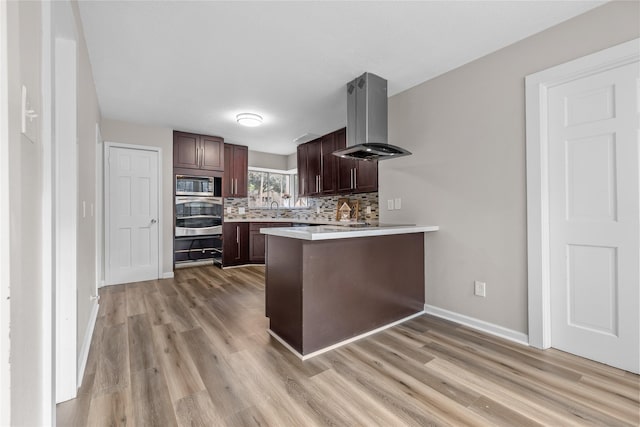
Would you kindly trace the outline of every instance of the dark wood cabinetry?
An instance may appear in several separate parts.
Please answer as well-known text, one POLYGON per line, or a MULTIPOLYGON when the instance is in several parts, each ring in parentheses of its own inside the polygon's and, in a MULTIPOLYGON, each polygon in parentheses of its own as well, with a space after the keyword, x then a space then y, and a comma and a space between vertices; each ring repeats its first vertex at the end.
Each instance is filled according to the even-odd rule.
POLYGON ((321 138, 307 143, 299 145, 297 152, 299 191, 299 196, 311 196, 319 194, 320 179, 322 155, 321 138))
POLYGON ((292 223, 270 223, 250 223, 249 228, 249 262, 254 263, 265 263, 265 258, 266 236, 260 233, 260 228, 275 227, 291 227, 292 223))
MULTIPOLYGON (((378 190, 378 166, 377 162, 363 161, 336 157, 337 159, 337 192, 342 193, 355 193, 374 192, 378 190)), ((346 129, 342 129, 334 133, 335 139, 335 150, 341 149, 346 147, 346 129)))
POLYGON ((174 173, 187 173, 199 174, 198 171, 222 171, 224 166, 223 153, 224 140, 219 137, 194 134, 176 131, 174 131, 174 173))
POLYGON ((345 193, 355 193, 374 192, 378 190, 378 167, 377 162, 369 162, 338 158, 331 153, 346 146, 346 129, 343 128, 313 141, 299 145, 297 153, 298 161, 299 196, 318 196, 345 193))
POLYGON ((321 164, 320 193, 325 195, 334 194, 337 190, 337 172, 338 162, 337 164, 338 157, 334 156, 332 153, 337 150, 335 139, 335 133, 333 133, 322 137, 321 164))
POLYGON ((222 197, 247 197, 248 161, 248 147, 230 144, 224 144, 224 165, 223 186, 222 197))
POLYGON ((223 257, 222 262, 223 266, 230 266, 246 264, 249 258, 249 223, 233 222, 223 224, 223 257))

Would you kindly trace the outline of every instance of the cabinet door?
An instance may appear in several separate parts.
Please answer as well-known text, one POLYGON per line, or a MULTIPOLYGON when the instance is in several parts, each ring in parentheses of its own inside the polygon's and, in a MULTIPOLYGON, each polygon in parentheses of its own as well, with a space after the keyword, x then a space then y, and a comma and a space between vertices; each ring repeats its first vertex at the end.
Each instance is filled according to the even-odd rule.
POLYGON ((223 265, 225 266, 245 264, 248 259, 248 245, 249 241, 248 232, 248 223, 225 223, 223 226, 223 265))
POLYGON ((229 144, 224 144, 223 156, 224 166, 224 170, 222 184, 222 193, 223 197, 232 197, 233 191, 233 185, 234 183, 232 178, 233 174, 233 146, 229 144))
POLYGON ((307 163, 307 144, 302 144, 297 147, 297 158, 298 178, 298 182, 299 196, 308 196, 307 189, 308 174, 307 163))
MULTIPOLYGON (((353 181, 353 170, 355 166, 354 160, 342 158, 337 158, 336 166, 337 168, 336 174, 337 184, 337 192, 342 193, 347 193, 352 191, 353 181)), ((346 129, 342 129, 334 132, 334 142, 336 150, 346 148, 346 129)))
POLYGON ((335 134, 333 133, 322 137, 322 159, 321 164, 322 168, 321 173, 320 190, 321 194, 334 194, 337 190, 337 162, 338 158, 332 154, 336 150, 335 145, 335 134))
POLYGON ((251 223, 249 229, 249 261, 253 263, 264 263, 265 259, 265 248, 266 236, 260 233, 260 228, 270 227, 270 225, 266 223, 251 223))
POLYGON ((217 137, 201 136, 200 143, 200 165, 202 169, 209 170, 216 170, 218 171, 223 170, 224 166, 223 159, 224 155, 223 146, 223 140, 217 137))
POLYGON ((321 139, 317 139, 306 144, 307 146, 307 193, 311 195, 319 194, 321 185, 322 141, 321 139))
POLYGON ((247 197, 248 193, 247 189, 248 171, 248 148, 245 146, 233 146, 233 177, 235 180, 235 190, 234 197, 247 197))
POLYGON ((355 191, 361 193, 378 191, 378 162, 360 161, 355 161, 354 182, 355 191))
POLYGON ((181 168, 196 169, 198 168, 199 154, 199 135, 180 132, 174 132, 174 168, 181 168))

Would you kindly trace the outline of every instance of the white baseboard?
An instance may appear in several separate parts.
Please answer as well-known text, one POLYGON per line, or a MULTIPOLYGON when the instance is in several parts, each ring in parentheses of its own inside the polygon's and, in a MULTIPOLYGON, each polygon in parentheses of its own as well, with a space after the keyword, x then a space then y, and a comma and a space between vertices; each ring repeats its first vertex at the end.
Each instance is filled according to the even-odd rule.
POLYGON ((329 346, 308 354, 304 355, 301 354, 287 343, 283 339, 270 329, 266 331, 272 336, 282 344, 290 351, 300 359, 304 361, 316 356, 340 347, 369 336, 402 323, 411 319, 425 314, 424 310, 401 319, 364 333, 329 346))
POLYGON ((78 362, 77 389, 81 386, 83 379, 85 369, 88 358, 90 347, 98 313, 99 305, 97 300, 93 300, 93 306, 90 314, 89 321, 85 334, 80 352, 78 356, 78 362))
POLYGON ((174 272, 172 271, 170 272, 163 272, 161 278, 164 279, 169 279, 174 278, 174 272))
POLYGON ((520 332, 471 317, 447 310, 426 304, 425 305, 425 312, 428 314, 458 323, 511 341, 527 346, 529 346, 529 342, 528 335, 520 332))

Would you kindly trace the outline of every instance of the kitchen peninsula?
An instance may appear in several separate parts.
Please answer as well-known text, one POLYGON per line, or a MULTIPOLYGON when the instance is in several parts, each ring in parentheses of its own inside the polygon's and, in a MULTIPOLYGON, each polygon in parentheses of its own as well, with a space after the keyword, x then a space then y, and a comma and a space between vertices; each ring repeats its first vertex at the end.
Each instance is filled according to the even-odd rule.
POLYGON ((388 225, 359 225, 350 227, 330 225, 301 227, 265 228, 260 231, 267 236, 266 265, 266 315, 270 320, 269 333, 284 344, 301 358, 306 359, 322 352, 420 314, 424 310, 425 296, 424 265, 424 233, 438 230, 437 226, 388 225))

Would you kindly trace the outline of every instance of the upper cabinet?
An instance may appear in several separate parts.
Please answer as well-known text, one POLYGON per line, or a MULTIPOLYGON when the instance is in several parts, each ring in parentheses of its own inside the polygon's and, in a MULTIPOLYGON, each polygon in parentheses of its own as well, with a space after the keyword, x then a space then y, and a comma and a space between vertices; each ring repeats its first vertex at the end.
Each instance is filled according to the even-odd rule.
POLYGON ((318 139, 298 146, 298 158, 299 194, 302 196, 310 196, 320 194, 321 190, 322 151, 322 139, 318 139))
MULTIPOLYGON (((347 159, 334 156, 337 160, 338 165, 337 168, 338 172, 337 177, 337 188, 339 193, 361 193, 378 191, 378 163, 374 161, 368 161, 347 159)), ((334 133, 335 136, 336 150, 346 148, 346 129, 342 129, 334 133)))
POLYGON ((229 144, 224 144, 224 162, 223 189, 222 193, 224 197, 247 197, 248 163, 248 148, 244 146, 229 144))
POLYGON ((222 171, 224 167, 223 148, 224 142, 223 138, 212 136, 208 136, 174 131, 174 169, 178 173, 187 173, 202 174, 197 171, 222 171), (186 171, 178 169, 188 169, 186 171))
POLYGON ((315 140, 298 146, 298 171, 300 196, 315 196, 330 195, 342 193, 355 193, 374 192, 378 190, 378 167, 377 162, 360 161, 340 158, 331 154, 337 150, 346 147, 346 129, 344 128, 315 140))

